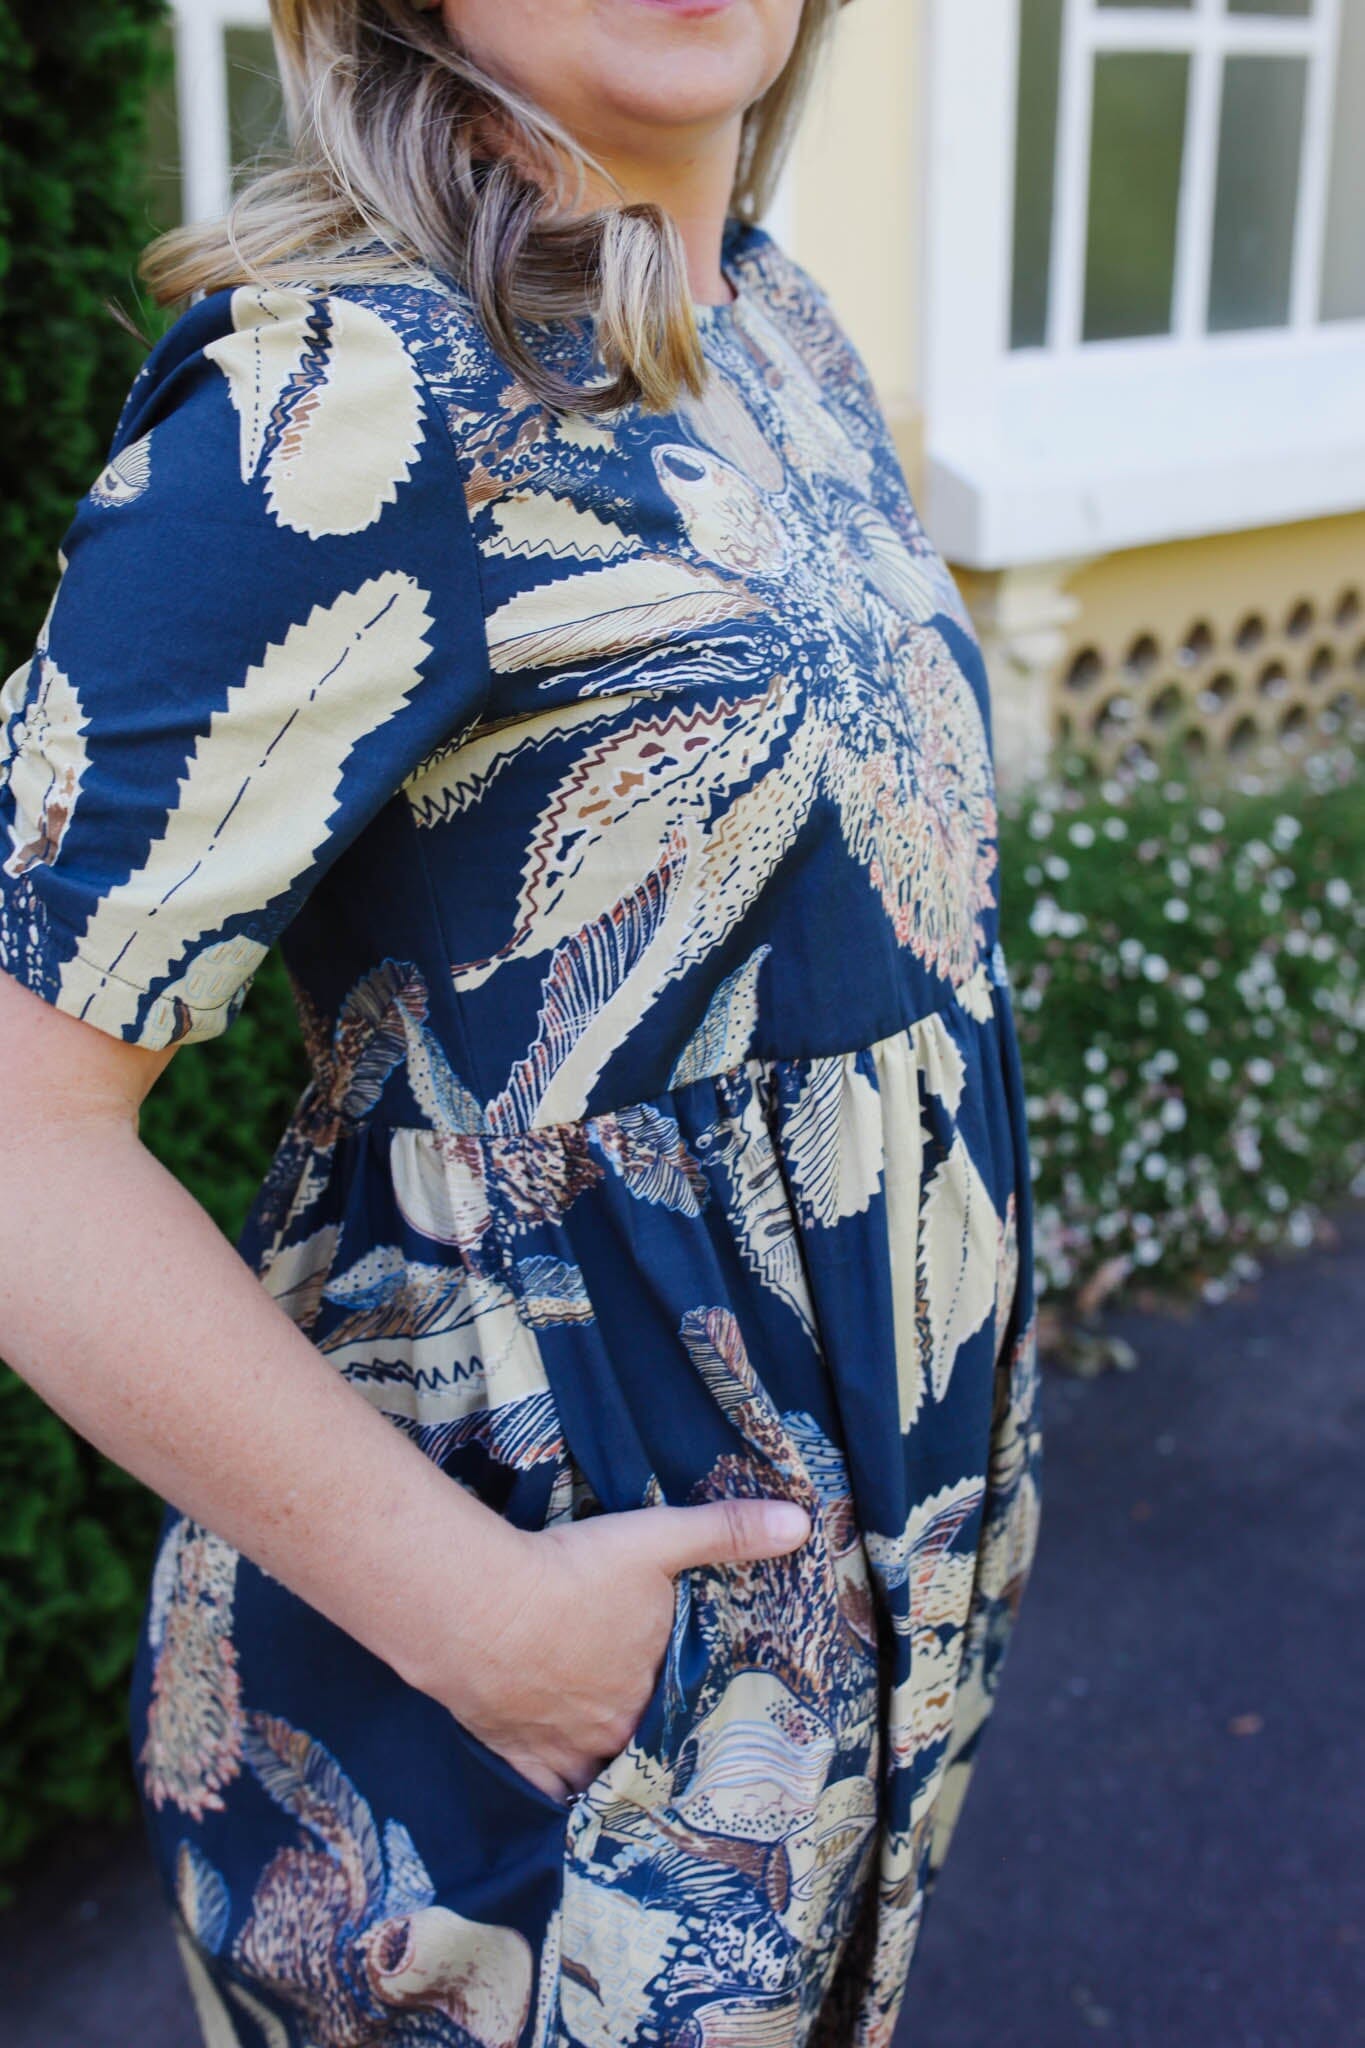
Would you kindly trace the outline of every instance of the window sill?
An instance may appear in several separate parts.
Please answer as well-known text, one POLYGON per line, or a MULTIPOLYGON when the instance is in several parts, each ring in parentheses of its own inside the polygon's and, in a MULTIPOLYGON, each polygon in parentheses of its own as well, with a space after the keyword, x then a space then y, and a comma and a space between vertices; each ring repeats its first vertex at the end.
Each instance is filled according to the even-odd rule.
POLYGON ((950 561, 972 569, 999 569, 1356 510, 1365 507, 1365 325, 1352 323, 1312 333, 1227 337, 1194 350, 1166 342, 1103 344, 1063 357, 1031 352, 1010 358, 982 409, 969 417, 928 419, 922 507, 935 542, 950 561))

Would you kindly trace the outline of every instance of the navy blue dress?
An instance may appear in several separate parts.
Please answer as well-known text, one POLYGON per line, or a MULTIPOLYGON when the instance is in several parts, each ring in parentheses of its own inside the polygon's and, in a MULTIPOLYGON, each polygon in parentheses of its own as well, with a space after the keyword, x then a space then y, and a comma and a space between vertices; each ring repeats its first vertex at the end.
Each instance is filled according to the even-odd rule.
MULTIPOLYGON (((129 391, 105 468, 76 508, 34 655, 5 685, 0 753, 0 964, 62 1010, 151 1049, 222 1033, 273 943, 288 966, 313 1067, 239 1245, 264 1286, 347 1380, 451 1476, 526 1529, 656 1502, 781 1493, 809 1508, 815 1533, 792 1557, 680 1574, 671 1644, 636 1734, 568 1809, 279 1582, 168 1503, 129 1698, 131 1759, 208 2048, 620 2048, 888 2044, 1037 1543, 1041 1454, 1025 1108, 998 918, 997 826, 986 676, 958 591, 921 530, 866 372, 813 281, 761 230, 731 222, 723 254, 735 301, 698 312, 710 380, 672 414, 551 415, 503 367, 450 279, 224 288, 199 299, 152 350, 129 391)), ((572 375, 594 374, 591 327, 555 326, 538 343, 572 375)))

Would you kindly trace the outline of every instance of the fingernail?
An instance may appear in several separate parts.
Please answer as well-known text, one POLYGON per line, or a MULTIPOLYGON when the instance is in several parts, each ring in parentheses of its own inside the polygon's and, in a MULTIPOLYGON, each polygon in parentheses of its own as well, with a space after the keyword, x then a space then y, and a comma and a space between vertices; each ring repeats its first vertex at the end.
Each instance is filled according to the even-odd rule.
POLYGON ((805 1540, 810 1532, 810 1520, 806 1511, 796 1503, 789 1501, 775 1501, 767 1509, 766 1520, 773 1540, 794 1543, 805 1540))

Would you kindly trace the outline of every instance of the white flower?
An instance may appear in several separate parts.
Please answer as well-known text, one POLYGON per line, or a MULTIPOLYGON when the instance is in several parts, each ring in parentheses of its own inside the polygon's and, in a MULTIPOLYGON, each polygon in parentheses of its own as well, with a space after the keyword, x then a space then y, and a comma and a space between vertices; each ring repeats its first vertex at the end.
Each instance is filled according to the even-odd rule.
POLYGON ((1224 814, 1213 805, 1204 805, 1196 813, 1198 823, 1209 833, 1216 833, 1221 830, 1225 822, 1224 814))
POLYGON ((1108 1102, 1107 1090, 1097 1082, 1091 1082, 1082 1091, 1081 1099, 1084 1106, 1093 1115, 1107 1110, 1108 1102))
POLYGON ((1103 1073, 1107 1068, 1109 1063, 1107 1054, 1103 1048, 1098 1046, 1091 1046, 1086 1048, 1083 1057, 1083 1062, 1088 1071, 1096 1074, 1103 1073))
POLYGON ((1163 912, 1167 919, 1173 922, 1183 922, 1187 920, 1190 914, 1188 903, 1183 898, 1173 897, 1167 899, 1163 906, 1163 912))
POLYGON ((1096 1135, 1105 1136, 1112 1132, 1114 1125, 1113 1116, 1105 1109, 1094 1114, 1091 1119, 1091 1128, 1096 1135))
POLYGON ((1065 880, 1070 874, 1070 865, 1064 856, 1057 854, 1050 854, 1044 859, 1043 866, 1046 873, 1053 880, 1065 880))
POLYGON ((1352 900, 1352 892, 1349 882, 1342 876, 1332 876, 1325 885, 1324 894, 1326 899, 1333 908, 1342 909, 1348 908, 1352 900))
POLYGON ((1157 1180, 1164 1178, 1168 1168, 1168 1160, 1159 1152, 1152 1152, 1146 1156, 1143 1162, 1143 1171, 1148 1179, 1157 1180))
POLYGON ((1160 954, 1146 953, 1142 961, 1142 972, 1148 980, 1158 983, 1166 979, 1169 971, 1168 962, 1160 954))
POLYGON ((1275 1068, 1270 1060, 1256 1056, 1246 1063, 1245 1072, 1252 1085, 1259 1087, 1268 1086, 1274 1080, 1275 1068))
POLYGON ((1046 810, 1040 809, 1030 815, 1028 827, 1031 836, 1037 839, 1045 839, 1052 830, 1054 819, 1046 810))
POLYGON ((1227 1081, 1230 1077, 1232 1070, 1229 1061, 1221 1056, 1215 1056, 1208 1062, 1208 1071, 1211 1079, 1220 1083, 1227 1081))
POLYGON ((1116 841, 1126 838, 1128 829, 1126 822, 1122 817, 1112 816, 1106 819, 1102 829, 1107 837, 1116 841))
POLYGON ((1173 1131, 1183 1128, 1187 1121, 1187 1112, 1185 1104, 1181 1098, 1172 1096, 1163 1101, 1160 1112, 1160 1119, 1166 1129, 1173 1131))
POLYGON ((1291 814, 1285 813, 1276 816, 1272 826, 1272 836, 1277 846, 1292 846, 1302 830, 1301 820, 1291 814))
POLYGON ((1188 1029, 1196 1035, 1202 1035, 1209 1029, 1210 1021, 1209 1013, 1201 1007, 1193 1006, 1186 1013, 1185 1021, 1188 1029))

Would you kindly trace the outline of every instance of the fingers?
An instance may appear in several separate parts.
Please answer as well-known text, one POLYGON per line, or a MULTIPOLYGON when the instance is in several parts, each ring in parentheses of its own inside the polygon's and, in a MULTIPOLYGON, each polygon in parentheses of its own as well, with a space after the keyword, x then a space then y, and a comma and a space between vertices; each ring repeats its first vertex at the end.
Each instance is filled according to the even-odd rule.
POLYGON ((796 1503, 787 1500, 731 1497, 695 1506, 651 1508, 634 1512, 640 1527, 631 1533, 648 1546, 652 1555, 670 1573, 695 1565, 753 1560, 785 1554, 800 1547, 812 1532, 808 1513, 796 1503))

